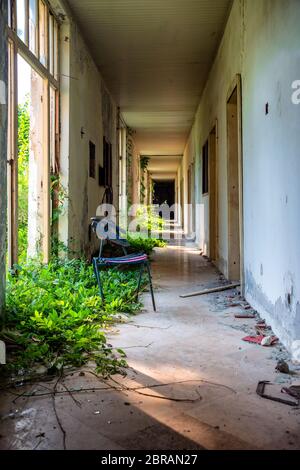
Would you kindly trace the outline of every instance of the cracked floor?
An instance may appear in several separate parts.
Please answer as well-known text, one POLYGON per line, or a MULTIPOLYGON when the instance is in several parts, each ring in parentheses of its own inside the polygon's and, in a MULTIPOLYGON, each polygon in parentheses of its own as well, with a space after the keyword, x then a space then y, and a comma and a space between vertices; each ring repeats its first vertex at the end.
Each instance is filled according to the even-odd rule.
POLYGON ((183 299, 179 295, 220 283, 220 274, 208 260, 204 259, 191 243, 184 246, 171 245, 154 253, 152 265, 158 311, 153 313, 149 293, 144 294, 145 308, 141 313, 116 326, 108 337, 114 347, 122 347, 127 352, 129 367, 127 377, 116 376, 106 382, 101 381, 86 368, 66 377, 59 384, 48 382, 15 390, 21 396, 15 397, 6 391, 1 394, 0 449, 86 449, 93 450, 150 449, 300 449, 300 409, 262 399, 255 393, 258 380, 268 380, 274 383, 274 391, 280 392, 282 385, 300 384, 300 371, 289 362, 295 374, 289 375, 277 373, 275 367, 278 358, 283 357, 288 360, 288 355, 282 346, 263 347, 241 341, 246 332, 254 331, 255 319, 235 319, 234 313, 243 312, 243 306, 234 305, 237 293, 233 291, 183 299), (33 392, 38 396, 24 396, 33 392), (56 385, 56 394, 51 393, 56 385))

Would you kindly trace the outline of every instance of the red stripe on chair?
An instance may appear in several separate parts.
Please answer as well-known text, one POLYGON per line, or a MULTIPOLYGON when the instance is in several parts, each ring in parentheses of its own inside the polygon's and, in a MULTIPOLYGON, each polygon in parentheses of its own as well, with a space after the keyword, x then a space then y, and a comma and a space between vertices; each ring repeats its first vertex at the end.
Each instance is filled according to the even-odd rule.
POLYGON ((147 260, 147 255, 143 255, 139 256, 127 257, 121 258, 123 257, 117 258, 102 258, 101 261, 102 263, 111 264, 128 264, 147 260))

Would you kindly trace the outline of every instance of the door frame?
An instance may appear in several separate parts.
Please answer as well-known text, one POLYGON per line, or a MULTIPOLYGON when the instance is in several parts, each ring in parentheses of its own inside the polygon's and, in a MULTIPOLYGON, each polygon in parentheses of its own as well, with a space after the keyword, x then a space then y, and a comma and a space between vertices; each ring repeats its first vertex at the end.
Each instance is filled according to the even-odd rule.
MULTIPOLYGON (((242 82, 240 73, 236 75, 229 88, 226 99, 226 108, 231 97, 236 88, 237 91, 237 124, 238 128, 237 137, 238 163, 238 178, 239 188, 238 192, 239 204, 239 233, 240 255, 240 281, 242 294, 244 294, 244 283, 245 285, 244 276, 244 221, 243 198, 243 156, 242 133, 242 82)), ((229 237, 230 215, 228 210, 228 275, 230 275, 229 267, 230 259, 230 248, 229 237)), ((228 127, 227 128, 227 170, 228 170, 229 160, 229 150, 228 127)), ((227 172, 227 182, 228 180, 228 171, 227 172)), ((228 119, 227 121, 227 127, 228 125, 228 119)), ((228 191, 227 196, 228 198, 228 191)))
POLYGON ((218 123, 216 119, 211 126, 211 128, 208 139, 208 173, 209 181, 208 185, 209 191, 208 190, 209 198, 209 255, 213 262, 217 263, 219 256, 219 239, 218 230, 219 216, 218 212, 219 208, 218 199, 218 195, 219 191, 218 186, 218 123))

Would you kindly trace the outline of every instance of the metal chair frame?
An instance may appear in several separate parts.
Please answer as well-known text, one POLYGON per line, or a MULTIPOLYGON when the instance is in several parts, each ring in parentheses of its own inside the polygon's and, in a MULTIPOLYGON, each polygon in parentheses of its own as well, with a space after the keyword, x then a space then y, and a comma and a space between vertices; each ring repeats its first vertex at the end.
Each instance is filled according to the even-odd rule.
MULTIPOLYGON (((107 240, 103 238, 100 238, 100 248, 98 257, 93 257, 93 266, 98 285, 101 298, 103 303, 105 303, 105 299, 101 277, 101 269, 115 267, 123 265, 134 266, 140 266, 138 277, 138 281, 136 293, 137 298, 138 298, 141 286, 142 278, 144 271, 146 270, 148 277, 152 301, 153 309, 156 313, 156 307, 154 295, 150 263, 148 257, 145 253, 140 253, 128 254, 126 249, 130 247, 128 240, 119 237, 120 229, 116 227, 117 238, 107 240), (121 246, 124 254, 124 256, 112 258, 106 258, 102 257, 102 254, 105 241, 108 241, 118 246, 121 246)), ((99 218, 92 218, 92 228, 96 233, 97 224, 100 220, 99 218)))

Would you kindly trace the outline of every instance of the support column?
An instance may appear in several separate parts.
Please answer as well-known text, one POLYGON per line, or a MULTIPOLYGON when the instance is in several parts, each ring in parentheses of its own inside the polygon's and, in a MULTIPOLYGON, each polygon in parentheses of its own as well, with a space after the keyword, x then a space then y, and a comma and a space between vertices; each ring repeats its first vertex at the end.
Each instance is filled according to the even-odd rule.
POLYGON ((30 145, 29 168, 29 184, 28 207, 28 258, 34 257, 42 253, 44 262, 48 262, 49 256, 49 177, 48 124, 48 91, 46 81, 37 73, 31 69, 31 95, 30 118, 30 145))
POLYGON ((6 253, 6 230, 7 208, 7 132, 8 104, 7 92, 8 86, 8 69, 7 16, 7 0, 0 0, 0 189, 0 272, 0 318, 3 314, 3 310, 5 301, 5 275, 6 253))

